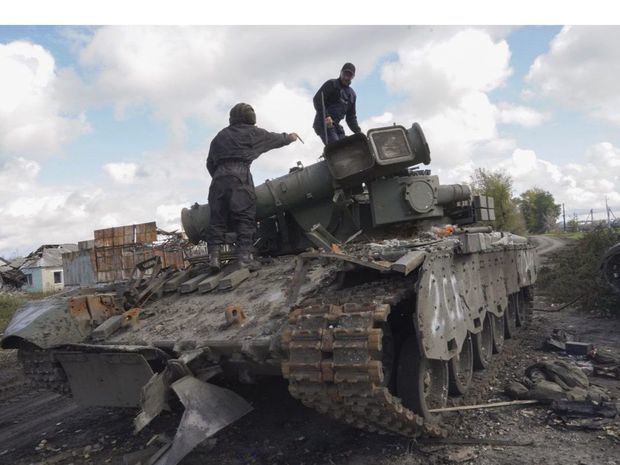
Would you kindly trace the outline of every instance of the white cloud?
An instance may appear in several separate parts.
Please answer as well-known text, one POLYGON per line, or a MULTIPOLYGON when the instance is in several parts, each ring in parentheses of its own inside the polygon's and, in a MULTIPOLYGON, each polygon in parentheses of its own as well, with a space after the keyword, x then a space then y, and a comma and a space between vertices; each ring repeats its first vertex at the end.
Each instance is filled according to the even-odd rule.
POLYGON ((205 203, 208 189, 208 178, 204 163, 205 154, 196 152, 162 152, 146 154, 140 163, 117 163, 102 169, 111 176, 118 176, 113 186, 106 178, 101 183, 78 187, 67 184, 63 186, 48 186, 40 182, 37 177, 40 167, 37 162, 23 159, 9 159, 0 166, 0 256, 12 254, 16 249, 24 255, 44 243, 60 243, 91 239, 95 229, 156 220, 159 226, 165 229, 175 229, 179 227, 180 209, 197 201, 205 203))
POLYGON ((585 163, 575 163, 557 164, 541 159, 533 150, 515 149, 510 158, 499 161, 493 167, 503 169, 513 177, 515 191, 517 195, 534 186, 547 190, 552 193, 558 203, 565 203, 567 208, 571 210, 598 209, 604 208, 606 195, 610 204, 620 206, 620 150, 609 143, 604 142, 589 147, 584 155, 585 163))
POLYGON ((468 28, 418 44, 407 43, 399 49, 398 59, 383 65, 381 75, 389 90, 405 95, 403 103, 393 111, 396 121, 408 125, 415 121, 420 122, 427 136, 434 161, 433 166, 442 169, 452 168, 469 162, 477 146, 487 144, 498 137, 496 124, 498 116, 498 109, 488 98, 487 93, 503 85, 512 72, 510 65, 510 50, 505 40, 495 39, 485 30, 468 28))
POLYGON ((2 79, 0 83, 0 153, 27 156, 45 157, 58 152, 62 146, 91 129, 83 114, 67 115, 67 108, 57 92, 58 77, 53 56, 41 46, 27 42, 17 41, 6 44, 0 44, 0 75, 2 79))
POLYGON ((501 102, 498 106, 499 113, 498 118, 499 122, 506 124, 515 124, 527 127, 535 127, 540 125, 550 119, 550 115, 547 113, 540 112, 532 108, 524 106, 516 105, 506 102, 501 102))
POLYGON ((616 124, 620 124, 620 82, 617 77, 620 73, 620 43, 618 39, 620 27, 616 26, 578 26, 566 27, 552 40, 549 52, 536 58, 530 69, 526 79, 538 92, 555 100, 566 107, 578 110, 597 118, 616 124))
POLYGON ((81 48, 80 61, 83 66, 94 71, 95 78, 90 89, 97 96, 93 99, 113 104, 118 117, 122 118, 129 112, 146 108, 158 118, 168 123, 178 145, 183 143, 186 131, 185 118, 195 117, 205 122, 218 126, 224 122, 230 107, 239 101, 254 103, 277 83, 282 81, 289 89, 308 84, 314 88, 328 78, 336 76, 345 60, 356 64, 358 79, 372 72, 378 59, 392 49, 394 43, 413 36, 428 34, 423 28, 413 29, 402 27, 102 27, 95 31, 90 41, 81 48), (355 47, 350 46, 354 37, 355 47))
POLYGON ((130 184, 134 182, 137 173, 140 167, 135 163, 116 162, 118 163, 108 163, 103 166, 104 171, 116 182, 122 184, 130 184))

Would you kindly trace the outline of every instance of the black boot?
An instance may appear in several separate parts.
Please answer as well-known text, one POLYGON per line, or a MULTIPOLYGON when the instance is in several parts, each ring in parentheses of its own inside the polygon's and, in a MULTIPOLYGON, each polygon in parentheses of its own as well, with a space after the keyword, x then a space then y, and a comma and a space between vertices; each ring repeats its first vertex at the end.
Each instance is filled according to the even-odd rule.
POLYGON ((252 272, 259 270, 261 268, 261 264, 257 261, 253 259, 252 254, 248 251, 238 251, 237 255, 238 263, 241 268, 248 268, 252 272))
POLYGON ((220 245, 216 245, 209 248, 209 264, 211 271, 218 272, 221 270, 220 253, 220 245))

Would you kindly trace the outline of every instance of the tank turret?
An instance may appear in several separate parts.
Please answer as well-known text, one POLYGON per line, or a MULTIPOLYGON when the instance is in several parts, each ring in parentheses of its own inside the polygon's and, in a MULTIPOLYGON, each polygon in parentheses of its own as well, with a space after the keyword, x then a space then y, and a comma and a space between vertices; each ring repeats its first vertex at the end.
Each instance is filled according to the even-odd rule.
MULTIPOLYGON (((335 238, 343 241, 360 230, 367 231, 390 224, 411 223, 432 219, 458 224, 473 223, 476 219, 471 189, 466 185, 441 185, 437 176, 431 175, 429 170, 417 170, 411 167, 430 163, 430 150, 420 125, 416 123, 409 129, 397 125, 373 129, 366 134, 353 135, 325 147, 322 160, 309 166, 297 165, 287 174, 259 185, 255 189, 257 198, 258 246, 260 251, 272 254, 290 253, 302 250, 309 245, 307 233, 320 224, 335 238)), ((204 240, 209 219, 208 205, 196 205, 182 211, 182 222, 190 240, 195 243, 204 240)))

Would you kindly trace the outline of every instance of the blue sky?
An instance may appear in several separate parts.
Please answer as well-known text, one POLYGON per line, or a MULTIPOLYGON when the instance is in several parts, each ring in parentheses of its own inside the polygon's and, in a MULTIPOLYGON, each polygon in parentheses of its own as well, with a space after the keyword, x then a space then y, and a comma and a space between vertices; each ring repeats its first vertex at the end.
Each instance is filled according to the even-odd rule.
POLYGON ((196 201, 205 202, 209 179, 203 164, 211 137, 226 123, 228 108, 240 100, 254 104, 260 125, 270 130, 299 132, 307 143, 263 156, 253 167, 256 181, 281 174, 298 160, 312 164, 322 148, 311 128, 313 113, 311 97, 323 80, 336 76, 342 63, 353 60, 359 70, 353 84, 358 96, 358 117, 364 129, 394 123, 408 125, 418 120, 426 132, 434 159, 431 168, 446 182, 466 181, 474 168, 504 169, 514 177, 516 195, 533 186, 548 189, 570 212, 602 211, 605 196, 620 215, 620 141, 618 137, 620 85, 607 77, 618 71, 620 51, 615 27, 565 28, 558 26, 485 27, 215 27, 126 27, 0 26, 0 107, 0 207, 0 254, 24 253, 43 242, 68 242, 91 238, 93 229, 155 219, 163 228, 178 228, 180 208, 196 201))

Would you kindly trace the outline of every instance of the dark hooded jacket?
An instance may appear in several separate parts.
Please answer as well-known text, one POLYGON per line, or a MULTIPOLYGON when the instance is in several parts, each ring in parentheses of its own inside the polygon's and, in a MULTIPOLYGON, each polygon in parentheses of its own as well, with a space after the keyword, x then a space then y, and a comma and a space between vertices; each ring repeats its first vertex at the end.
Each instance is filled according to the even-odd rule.
POLYGON ((357 120, 356 109, 356 93, 351 87, 342 85, 340 78, 327 80, 314 96, 313 102, 316 114, 313 126, 316 130, 323 128, 325 117, 330 116, 337 125, 344 118, 353 133, 357 133, 362 132, 357 120), (322 93, 324 99, 326 115, 323 114, 322 93))

